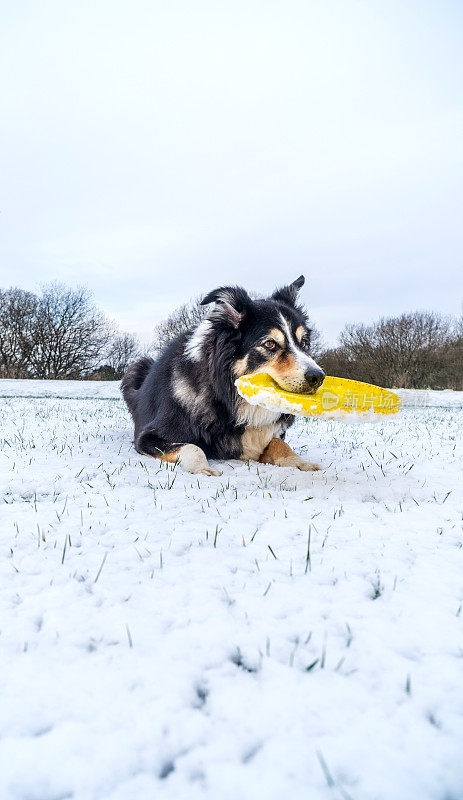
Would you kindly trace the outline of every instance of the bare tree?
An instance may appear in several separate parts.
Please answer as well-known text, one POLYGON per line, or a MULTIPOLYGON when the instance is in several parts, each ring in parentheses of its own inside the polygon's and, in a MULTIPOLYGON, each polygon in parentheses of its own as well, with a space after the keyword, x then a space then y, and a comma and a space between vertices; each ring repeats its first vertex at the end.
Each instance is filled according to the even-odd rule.
POLYGON ((120 380, 128 369, 129 365, 139 357, 141 353, 141 348, 140 343, 136 336, 126 332, 116 335, 111 341, 105 361, 105 365, 101 368, 100 372, 105 371, 105 379, 112 380, 120 380))
POLYGON ((26 378, 33 376, 30 360, 32 351, 34 347, 34 338, 33 323, 37 310, 38 299, 33 293, 17 288, 11 288, 7 290, 0 290, 0 377, 7 378, 26 378))
POLYGON ((311 331, 310 340, 310 353, 313 358, 318 362, 321 357, 324 350, 324 346, 321 332, 309 321, 311 331))
POLYGON ((440 387, 450 385, 445 366, 444 354, 448 351, 453 352, 451 320, 437 313, 425 311, 418 311, 387 319, 383 318, 370 325, 346 325, 340 337, 340 346, 326 351, 321 360, 326 371, 330 374, 367 381, 382 385, 410 388, 440 387))
POLYGON ((202 307, 200 297, 182 305, 173 311, 167 318, 156 325, 154 329, 154 340, 151 349, 156 352, 160 351, 172 340, 185 331, 192 328, 204 319, 208 310, 207 305, 202 307))
POLYGON ((354 379, 361 379, 356 372, 356 362, 349 359, 344 348, 340 346, 336 347, 328 348, 323 351, 318 358, 318 362, 328 376, 342 377, 354 379))
POLYGON ((446 386, 463 391, 463 316, 455 321, 449 337, 444 347, 441 352, 442 367, 447 379, 446 386))
POLYGON ((59 283, 54 283, 43 286, 41 296, 16 288, 0 290, 0 378, 66 378, 75 379, 89 377, 97 379, 118 379, 123 375, 128 366, 140 353, 140 346, 136 337, 128 333, 118 333, 115 328, 95 306, 90 292, 84 288, 72 289, 59 283))
POLYGON ((114 328, 94 305, 90 292, 82 287, 75 289, 69 288, 59 283, 52 283, 44 286, 33 319, 32 329, 34 345, 30 355, 30 361, 34 377, 59 379, 84 377, 100 364, 102 359, 114 334, 114 328))

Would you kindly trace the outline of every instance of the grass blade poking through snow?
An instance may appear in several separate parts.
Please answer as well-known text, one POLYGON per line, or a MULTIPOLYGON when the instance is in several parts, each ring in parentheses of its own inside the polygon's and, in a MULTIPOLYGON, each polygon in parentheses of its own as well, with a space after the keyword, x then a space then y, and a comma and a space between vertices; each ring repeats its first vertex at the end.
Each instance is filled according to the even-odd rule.
POLYGON ((103 559, 96 576, 94 582, 95 583, 97 582, 101 573, 107 557, 107 553, 105 553, 103 559))
POLYGON ((308 538, 307 551, 306 560, 305 573, 306 575, 308 570, 311 571, 311 558, 310 554, 311 534, 311 525, 309 525, 308 538))

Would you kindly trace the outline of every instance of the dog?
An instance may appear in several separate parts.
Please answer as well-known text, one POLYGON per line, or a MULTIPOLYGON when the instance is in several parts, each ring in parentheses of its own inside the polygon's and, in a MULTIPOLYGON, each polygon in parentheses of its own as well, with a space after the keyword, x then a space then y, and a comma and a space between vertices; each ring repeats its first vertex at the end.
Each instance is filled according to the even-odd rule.
POLYGON ((305 281, 303 275, 292 283, 277 290, 268 299, 252 299, 242 287, 223 286, 206 295, 200 304, 212 306, 205 318, 195 327, 184 332, 168 344, 157 359, 143 357, 130 367, 122 380, 121 389, 134 422, 134 445, 139 453, 181 465, 188 473, 214 476, 222 474, 208 463, 208 459, 239 459, 297 468, 304 471, 322 469, 318 465, 308 463, 293 451, 284 440, 286 430, 294 423, 294 417, 248 404, 236 391, 235 379, 247 373, 268 373, 281 388, 294 392, 314 393, 322 383, 326 375, 310 355, 310 330, 306 313, 298 302, 298 293, 305 281))

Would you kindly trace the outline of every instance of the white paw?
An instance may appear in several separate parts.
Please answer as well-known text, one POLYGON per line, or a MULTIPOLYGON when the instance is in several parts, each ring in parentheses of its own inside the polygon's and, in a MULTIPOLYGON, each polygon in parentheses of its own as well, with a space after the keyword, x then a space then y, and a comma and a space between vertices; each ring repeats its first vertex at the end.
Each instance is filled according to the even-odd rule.
POLYGON ((223 473, 212 468, 209 464, 203 450, 198 446, 191 444, 186 444, 181 447, 179 451, 179 456, 181 467, 192 474, 203 474, 209 476, 219 476, 223 473))
POLYGON ((299 470, 304 471, 318 471, 323 469, 320 465, 306 462, 305 461, 301 461, 300 463, 296 465, 299 470))
POLYGON ((278 459, 277 464, 279 466, 290 467, 294 467, 302 471, 317 471, 322 469, 321 465, 309 463, 305 461, 298 455, 292 455, 294 456, 289 456, 278 459))
POLYGON ((204 467, 194 472, 193 474, 202 474, 208 476, 221 476, 222 472, 214 469, 210 467, 204 467))

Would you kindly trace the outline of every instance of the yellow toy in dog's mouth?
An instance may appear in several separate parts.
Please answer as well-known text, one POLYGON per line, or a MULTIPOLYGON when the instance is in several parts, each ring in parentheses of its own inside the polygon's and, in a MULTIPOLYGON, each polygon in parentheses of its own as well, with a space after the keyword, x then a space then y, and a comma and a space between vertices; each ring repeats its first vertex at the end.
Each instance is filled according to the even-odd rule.
POLYGON ((347 421, 372 421, 379 416, 397 413, 401 406, 401 399, 394 393, 389 390, 359 381, 327 376, 318 390, 312 394, 303 394, 285 391, 267 374, 260 373, 253 375, 244 375, 234 382, 239 394, 250 404, 257 405, 276 412, 307 416, 316 415, 331 419, 339 419, 347 421))

